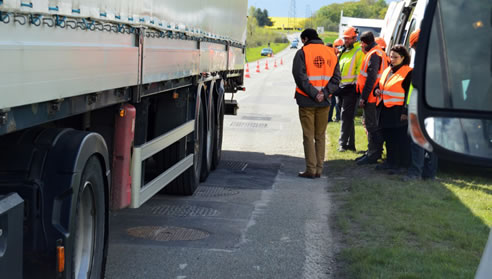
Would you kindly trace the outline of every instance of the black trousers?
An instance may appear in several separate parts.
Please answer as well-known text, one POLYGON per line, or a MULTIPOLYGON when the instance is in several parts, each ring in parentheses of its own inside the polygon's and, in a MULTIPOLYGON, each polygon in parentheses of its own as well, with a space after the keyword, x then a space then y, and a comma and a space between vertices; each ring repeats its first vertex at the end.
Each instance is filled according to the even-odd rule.
POLYGON ((401 167, 408 168, 410 161, 410 139, 407 133, 408 125, 392 128, 384 128, 382 129, 384 141, 386 142, 387 158, 386 163, 396 168, 401 167))
POLYGON ((343 88, 339 89, 339 99, 341 102, 341 126, 339 142, 339 146, 342 147, 355 148, 355 132, 354 121, 357 98, 356 89, 355 85, 350 85, 343 88))
POLYGON ((384 141, 383 137, 382 130, 378 125, 377 116, 377 109, 375 103, 366 103, 364 109, 364 121, 365 127, 367 131, 368 141, 368 147, 367 154, 368 158, 372 160, 376 160, 380 159, 382 154, 384 141))

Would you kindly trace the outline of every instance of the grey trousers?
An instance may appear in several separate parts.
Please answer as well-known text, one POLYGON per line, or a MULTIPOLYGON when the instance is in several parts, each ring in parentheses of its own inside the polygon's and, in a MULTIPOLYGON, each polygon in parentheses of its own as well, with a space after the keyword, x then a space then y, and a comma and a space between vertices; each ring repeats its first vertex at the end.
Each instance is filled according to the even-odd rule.
POLYGON ((377 112, 376 103, 366 103, 364 109, 364 122, 367 133, 368 139, 368 146, 367 155, 369 159, 377 160, 380 159, 382 154, 384 141, 383 139, 382 130, 378 125, 377 116, 377 112))
POLYGON ((355 148, 355 133, 354 120, 357 102, 357 98, 355 85, 350 85, 340 89, 340 93, 339 98, 341 101, 341 127, 339 141, 339 146, 345 148, 355 148))

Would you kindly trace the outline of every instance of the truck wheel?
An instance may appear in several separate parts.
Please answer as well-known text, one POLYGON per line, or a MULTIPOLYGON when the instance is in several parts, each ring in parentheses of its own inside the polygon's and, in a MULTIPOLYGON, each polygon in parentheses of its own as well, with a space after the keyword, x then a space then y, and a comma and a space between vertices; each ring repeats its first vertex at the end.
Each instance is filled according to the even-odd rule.
MULTIPOLYGON (((195 130, 192 136, 192 139, 186 139, 188 147, 187 149, 192 151, 194 155, 193 166, 186 170, 185 172, 163 189, 166 194, 181 195, 192 195, 198 186, 202 168, 204 148, 204 144, 203 142, 205 130, 205 112, 202 105, 200 106, 195 123, 195 130)), ((181 149, 181 145, 176 145, 172 148, 177 148, 181 149)), ((184 150, 178 150, 177 153, 184 152, 184 150)), ((176 153, 176 150, 172 151, 176 153)))
POLYGON ((217 101, 217 106, 218 104, 216 123, 215 135, 214 142, 213 151, 212 170, 216 169, 219 163, 221 158, 221 154, 223 137, 223 124, 225 109, 224 101, 223 96, 218 100, 217 101))
POLYGON ((71 276, 67 278, 75 279, 84 278, 103 278, 104 274, 105 261, 104 257, 106 248, 105 243, 105 222, 106 208, 104 202, 104 179, 102 167, 97 157, 93 155, 89 159, 86 164, 83 172, 81 178, 79 190, 77 197, 76 207, 73 225, 70 231, 70 235, 73 235, 71 245, 72 249, 66 257, 72 264, 71 276))
MULTIPOLYGON (((206 119, 207 124, 206 127, 206 131, 203 135, 203 141, 204 147, 203 160, 201 168, 200 181, 202 182, 206 180, 209 174, 212 169, 213 157, 214 146, 216 125, 215 118, 216 113, 213 98, 209 103, 209 113, 206 119)), ((210 94, 212 95, 213 91, 211 90, 210 94)))

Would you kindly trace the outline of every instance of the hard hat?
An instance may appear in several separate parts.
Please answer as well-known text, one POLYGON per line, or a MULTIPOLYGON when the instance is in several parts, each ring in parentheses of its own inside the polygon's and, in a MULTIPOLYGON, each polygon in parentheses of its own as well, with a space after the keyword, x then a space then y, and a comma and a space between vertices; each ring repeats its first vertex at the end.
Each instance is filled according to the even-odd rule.
POLYGON ((377 37, 376 36, 375 41, 381 48, 386 49, 386 44, 385 40, 381 37, 377 37))
POLYGON ((414 46, 418 41, 419 36, 420 32, 420 29, 419 29, 415 30, 415 31, 411 33, 410 38, 410 47, 414 47, 414 46))
POLYGON ((344 45, 344 41, 342 39, 338 38, 333 42, 333 46, 336 47, 344 45))
POLYGON ((357 29, 351 26, 349 27, 344 31, 343 36, 345 38, 350 37, 348 38, 355 37, 357 36, 357 29))

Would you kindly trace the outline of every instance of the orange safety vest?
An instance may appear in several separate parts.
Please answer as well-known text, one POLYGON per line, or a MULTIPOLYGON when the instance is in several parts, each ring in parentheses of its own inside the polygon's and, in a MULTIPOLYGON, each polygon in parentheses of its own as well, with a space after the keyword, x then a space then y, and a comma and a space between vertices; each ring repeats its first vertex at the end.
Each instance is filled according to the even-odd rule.
MULTIPOLYGON (((379 87, 382 92, 382 100, 385 107, 402 106, 404 105, 405 95, 405 91, 402 84, 407 75, 412 69, 412 68, 407 65, 403 65, 397 72, 390 76, 389 75, 392 67, 388 67, 383 73, 379 83, 379 87)), ((380 97, 377 102, 378 106, 381 101, 380 97)))
MULTIPOLYGON (((326 86, 333 75, 337 62, 337 57, 332 49, 322 44, 309 44, 302 48, 304 52, 306 65, 306 72, 309 79, 310 84, 320 91, 326 86)), ((301 90, 300 88, 296 87, 296 93, 309 97, 306 93, 301 90)))
POLYGON ((377 55, 381 57, 381 62, 376 81, 373 85, 369 96, 367 102, 370 103, 376 103, 378 98, 373 95, 373 91, 376 85, 379 81, 383 72, 388 66, 387 61, 387 57, 383 50, 382 50, 380 46, 376 45, 366 54, 362 63, 361 70, 357 79, 357 86, 356 88, 358 93, 361 94, 366 83, 367 78, 368 74, 367 73, 368 65, 372 55, 377 55))

